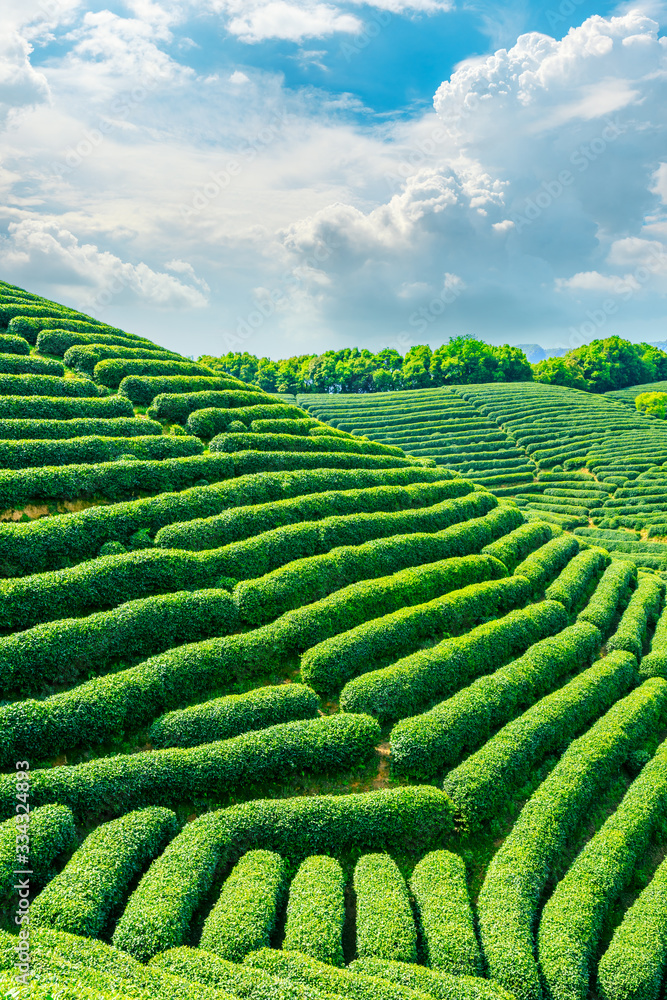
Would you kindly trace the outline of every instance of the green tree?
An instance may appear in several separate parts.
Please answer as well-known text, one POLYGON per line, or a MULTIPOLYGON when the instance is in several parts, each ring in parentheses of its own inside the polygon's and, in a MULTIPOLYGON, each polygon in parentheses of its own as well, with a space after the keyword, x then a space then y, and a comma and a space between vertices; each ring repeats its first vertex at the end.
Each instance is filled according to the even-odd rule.
POLYGON ((667 415, 667 393, 661 392, 646 392, 638 395, 635 399, 635 406, 638 411, 661 419, 665 419, 667 415))

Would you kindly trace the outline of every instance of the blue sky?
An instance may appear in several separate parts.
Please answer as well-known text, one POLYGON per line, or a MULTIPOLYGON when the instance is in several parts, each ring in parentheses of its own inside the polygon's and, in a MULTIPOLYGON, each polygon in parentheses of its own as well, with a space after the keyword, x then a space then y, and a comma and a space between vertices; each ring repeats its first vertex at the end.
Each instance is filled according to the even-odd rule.
POLYGON ((666 4, 653 0, 638 5, 566 0, 548 3, 439 0, 377 0, 373 4, 312 0, 146 0, 84 4, 76 0, 5 0, 0 28, 0 191, 0 276, 192 355, 242 350, 278 357, 347 346, 406 348, 468 332, 492 342, 574 346, 614 332, 635 340, 664 340, 667 284, 666 4))

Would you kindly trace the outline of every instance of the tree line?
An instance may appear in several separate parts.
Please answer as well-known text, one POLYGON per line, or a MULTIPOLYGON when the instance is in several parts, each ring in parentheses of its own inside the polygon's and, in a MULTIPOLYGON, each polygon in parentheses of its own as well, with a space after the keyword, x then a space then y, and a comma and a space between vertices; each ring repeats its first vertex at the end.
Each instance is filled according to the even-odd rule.
POLYGON ((493 346, 470 336, 458 336, 433 351, 428 345, 413 346, 404 356, 394 349, 386 348, 376 354, 367 349, 350 348, 318 354, 304 354, 277 361, 245 352, 230 352, 222 356, 203 355, 198 360, 202 363, 256 385, 268 392, 293 393, 364 393, 405 390, 490 382, 539 382, 599 393, 667 378, 667 353, 646 343, 635 344, 617 337, 596 340, 561 357, 548 358, 532 366, 521 349, 507 345, 493 346))

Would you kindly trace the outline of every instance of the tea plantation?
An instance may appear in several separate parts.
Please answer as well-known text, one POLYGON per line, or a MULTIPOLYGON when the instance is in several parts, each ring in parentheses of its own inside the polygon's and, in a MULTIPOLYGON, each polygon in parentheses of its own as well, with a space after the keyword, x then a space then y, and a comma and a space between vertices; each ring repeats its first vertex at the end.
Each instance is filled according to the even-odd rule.
POLYGON ((667 966, 667 617, 663 565, 667 567, 667 502, 667 430, 618 399, 527 382, 360 396, 274 396, 20 288, 0 283, 0 897, 0 982, 5 998, 75 1000, 335 1000, 659 1000, 667 966))

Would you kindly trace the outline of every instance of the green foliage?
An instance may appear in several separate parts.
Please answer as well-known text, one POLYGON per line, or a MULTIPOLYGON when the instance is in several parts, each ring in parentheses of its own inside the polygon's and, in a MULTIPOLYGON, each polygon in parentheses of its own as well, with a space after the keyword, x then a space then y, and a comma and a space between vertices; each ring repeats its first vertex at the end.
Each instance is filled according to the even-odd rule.
MULTIPOLYGON (((149 413, 150 417, 157 415, 159 419, 166 419, 156 398, 166 394, 195 393, 231 390, 241 388, 235 380, 212 376, 192 374, 176 375, 126 375, 119 383, 118 392, 127 397, 136 405, 147 406, 154 405, 150 408, 156 413, 149 413)), ((178 422, 178 416, 169 416, 174 422, 178 422)))
POLYGON ((382 455, 338 452, 317 451, 310 453, 298 452, 249 450, 234 453, 228 457, 233 458, 235 473, 238 477, 263 472, 290 471, 300 469, 344 468, 387 469, 420 465, 419 459, 403 458, 382 455))
POLYGON ((578 608, 596 586, 599 579, 610 562, 610 556, 604 551, 597 548, 591 548, 575 555, 560 574, 547 589, 545 593, 547 599, 560 601, 570 614, 578 608))
POLYGON ((414 997, 416 991, 423 995, 441 1000, 515 1000, 512 996, 498 985, 490 981, 470 976, 453 976, 444 972, 412 964, 366 958, 355 960, 349 967, 349 971, 364 976, 374 977, 400 985, 409 989, 414 997))
POLYGON ((55 440, 97 436, 117 438, 125 438, 137 436, 153 436, 162 434, 161 424, 149 420, 126 417, 110 418, 91 418, 55 419, 0 419, 0 439, 5 440, 22 441, 24 445, 36 440, 55 440))
POLYGON ((581 623, 534 643, 524 655, 493 673, 478 679, 426 713, 404 719, 393 728, 391 735, 392 767, 396 773, 431 778, 485 744, 499 728, 509 723, 537 701, 555 689, 568 674, 591 662, 599 647, 601 638, 597 630, 587 623, 581 623))
POLYGON ((345 901, 344 897, 345 879, 341 866, 335 859, 322 855, 314 855, 303 861, 290 886, 285 934, 283 948, 290 951, 296 951, 328 964, 340 967, 344 965, 342 935, 345 916, 345 901))
MULTIPOLYGON (((154 419, 185 424, 191 414, 204 410, 248 409, 255 406, 277 405, 274 398, 260 391, 249 390, 245 385, 230 378, 216 380, 216 384, 221 383, 218 389, 207 390, 202 386, 203 391, 188 391, 187 387, 181 391, 177 388, 171 393, 167 391, 156 394, 148 411, 148 416, 154 419)), ((236 419, 234 415, 230 415, 230 419, 236 419)), ((195 432, 193 423, 190 428, 195 432)))
MULTIPOLYGON (((159 348, 155 345, 137 346, 132 347, 121 344, 111 344, 103 343, 92 343, 74 344, 66 350, 63 357, 65 365, 93 379, 93 372, 98 362, 108 359, 152 359, 156 361, 163 361, 168 360, 182 362, 183 358, 179 355, 159 348)), ((60 353, 52 350, 48 353, 60 353)), ((47 346, 56 346, 54 343, 47 346)))
POLYGON ((629 595, 637 584, 637 570, 632 562, 612 561, 605 571, 596 589, 589 602, 579 614, 577 620, 589 622, 598 628, 604 639, 608 636, 619 614, 623 609, 629 595))
POLYGON ((636 591, 632 596, 615 632, 606 644, 609 650, 626 650, 631 653, 640 661, 650 633, 657 622, 665 589, 665 583, 656 576, 645 576, 640 580, 636 591))
POLYGON ((25 846, 22 830, 25 825, 25 836, 29 838, 29 860, 32 873, 30 881, 32 888, 45 886, 56 873, 56 863, 74 849, 77 843, 76 831, 71 810, 63 805, 48 805, 32 810, 29 814, 17 814, 20 818, 13 817, 0 824, 0 901, 4 902, 12 892, 16 878, 16 869, 23 867, 18 864, 17 852, 25 846))
POLYGON ((562 358, 553 358, 540 362, 535 368, 535 380, 541 382, 601 393, 667 377, 667 353, 645 343, 635 344, 615 336, 595 341, 569 352, 562 358))
POLYGON ((94 397, 100 394, 98 387, 91 381, 71 378, 67 379, 51 375, 6 374, 0 376, 0 396, 20 396, 65 397, 94 397))
MULTIPOLYGON (((115 333, 112 328, 82 323, 60 323, 56 320, 56 327, 42 326, 43 321, 36 321, 39 326, 31 327, 25 336, 31 343, 36 344, 36 348, 39 353, 63 357, 73 346, 114 348, 114 357, 119 349, 138 349, 149 352, 153 356, 162 354, 165 350, 150 341, 122 331, 115 333)), ((89 374, 92 376, 92 367, 89 374)))
POLYGON ((551 525, 538 521, 532 521, 520 525, 512 531, 489 544, 482 551, 497 558, 506 565, 509 571, 513 572, 518 564, 524 560, 536 549, 544 545, 554 537, 557 531, 551 525))
POLYGON ((514 574, 527 578, 533 590, 535 596, 542 592, 557 575, 564 569, 567 564, 579 551, 579 544, 576 538, 571 535, 564 534, 554 538, 536 550, 516 566, 514 574))
POLYGON ((616 810, 583 849, 546 904, 541 917, 538 938, 538 951, 540 966, 551 996, 564 1000, 585 1000, 589 995, 591 965, 609 913, 622 891, 628 887, 636 864, 647 852, 651 835, 657 831, 664 834, 667 805, 667 744, 663 744, 632 785, 616 810))
POLYGON ((317 717, 320 701, 314 691, 302 684, 292 683, 261 687, 240 695, 229 695, 166 714, 154 721, 148 737, 155 747, 179 746, 188 747, 231 738, 244 732, 266 728, 280 723, 317 717))
POLYGON ((386 668, 369 672, 348 682, 341 694, 340 703, 344 711, 365 711, 383 720, 394 720, 417 714, 434 702, 449 696, 479 676, 499 667, 537 641, 563 628, 566 623, 565 611, 558 602, 543 602, 511 613, 495 621, 479 626, 464 636, 445 640, 433 647, 413 654, 386 668))
POLYGON ((404 452, 400 448, 354 438, 342 438, 338 435, 327 436, 319 435, 312 437, 290 434, 223 433, 218 435, 211 440, 209 447, 212 452, 272 451, 285 452, 295 451, 300 452, 328 452, 351 453, 363 455, 384 455, 396 457, 404 457, 404 452))
MULTIPOLYGON (((184 590, 171 594, 148 597, 120 605, 116 608, 87 616, 62 619, 0 637, 0 691, 5 700, 10 692, 19 692, 24 700, 28 694, 40 694, 45 687, 76 681, 82 676, 102 673, 118 661, 144 657, 180 645, 235 631, 238 626, 238 616, 231 595, 225 589, 191 591, 184 590)), ((35 721, 32 748, 33 755, 47 756, 51 747, 44 744, 40 725, 35 721)), ((49 701, 34 706, 36 714, 48 713, 49 701)), ((30 704, 25 700, 22 708, 14 706, 19 713, 30 712, 30 704)), ((12 725, 7 718, 7 739, 12 725)), ((105 707, 100 703, 100 715, 104 717, 105 707)), ((68 701, 65 694, 60 703, 68 701)))
MULTIPOLYGON (((189 376, 212 375, 211 371, 205 367, 182 359, 132 358, 116 357, 101 360, 96 363, 93 370, 93 377, 94 381, 116 391, 125 378, 172 376, 185 379, 189 376)), ((125 390, 124 395, 130 394, 125 390)))
POLYGON ((409 885, 416 902, 418 917, 426 953, 427 965, 432 968, 458 976, 481 976, 482 959, 475 935, 473 915, 467 888, 465 864, 459 856, 447 851, 437 851, 426 855, 413 870, 409 885))
POLYGON ((652 640, 649 653, 640 660, 640 676, 644 678, 654 676, 667 677, 667 606, 658 620, 652 640))
MULTIPOLYGON (((534 770, 547 756, 561 754, 572 739, 612 706, 636 681, 636 667, 625 652, 620 651, 604 658, 576 677, 557 691, 544 697, 519 717, 502 728, 483 746, 447 775, 443 786, 467 829, 477 831, 495 815, 502 813, 515 790, 527 782, 534 770)), ((580 649, 584 665, 592 659, 599 642, 599 635, 588 632, 588 644, 582 643, 580 649)))
POLYGON ((269 944, 282 898, 286 890, 286 871, 282 860, 278 854, 267 850, 250 851, 241 858, 224 883, 218 899, 209 914, 204 925, 199 946, 230 962, 241 962, 247 954, 269 944))
MULTIPOLYGON (((379 741, 380 731, 376 721, 367 716, 338 714, 310 720, 291 722, 239 735, 231 739, 186 749, 170 748, 144 753, 103 758, 73 766, 62 766, 31 771, 31 801, 37 805, 55 802, 69 805, 76 814, 99 813, 103 808, 116 812, 156 803, 176 805, 183 801, 219 797, 231 791, 301 773, 331 773, 347 770, 367 759, 379 741)), ((5 815, 12 811, 15 786, 13 776, 1 775, 0 780, 0 814, 5 815)))
POLYGON ((342 855, 351 850, 404 850, 407 844, 414 850, 429 850, 453 833, 452 811, 446 796, 434 788, 423 786, 345 795, 292 797, 285 799, 256 800, 213 813, 206 813, 186 826, 144 876, 121 918, 114 936, 114 943, 145 961, 158 953, 183 943, 193 914, 210 888, 218 864, 222 861, 232 862, 250 849, 274 850, 282 856, 300 860, 312 854, 342 855))
POLYGON ((667 415, 667 393, 661 392, 646 392, 638 395, 635 399, 635 406, 638 411, 650 416, 657 417, 664 420, 667 415))
POLYGON ((100 398, 89 397, 85 398, 34 396, 5 396, 0 399, 0 419, 70 420, 76 418, 101 418, 134 417, 133 407, 129 400, 118 396, 111 396, 100 398))
POLYGON ((192 411, 188 417, 186 426, 188 431, 204 439, 209 439, 226 431, 232 422, 238 421, 243 424, 246 431, 255 421, 284 420, 292 424, 307 416, 306 412, 299 407, 276 402, 264 402, 266 403, 246 406, 242 405, 222 407, 204 407, 192 411))
POLYGON ((162 852, 167 843, 178 831, 176 815, 167 809, 157 807, 132 813, 99 827, 89 835, 64 868, 49 884, 32 903, 30 913, 31 924, 89 937, 97 937, 102 933, 114 911, 122 902, 132 879, 144 870, 150 861, 162 852))
POLYGON ((22 337, 9 334, 0 334, 0 351, 6 354, 21 356, 27 356, 30 352, 30 343, 22 337))
POLYGON ((11 375, 44 375, 64 377, 64 366, 58 362, 46 359, 12 353, 0 354, 0 373, 11 375))
POLYGON ((355 868, 353 884, 356 897, 356 930, 357 954, 360 958, 373 957, 400 961, 417 962, 417 936, 406 883, 395 862, 386 854, 367 854, 360 858, 355 868))
POLYGON ((154 436, 112 437, 100 436, 87 436, 61 440, 0 440, 0 462, 5 469, 21 469, 48 466, 60 466, 78 463, 95 464, 114 461, 129 454, 145 461, 158 461, 201 454, 203 450, 202 443, 196 437, 174 438, 162 434, 154 436))
POLYGON ((582 736, 572 742, 553 769, 524 807, 512 830, 492 859, 480 894, 478 908, 482 946, 491 977, 515 996, 516 1000, 540 1000, 542 994, 534 950, 533 929, 547 880, 561 862, 570 837, 591 806, 614 778, 631 753, 657 734, 667 703, 667 682, 656 678, 646 682, 617 703, 582 736))

